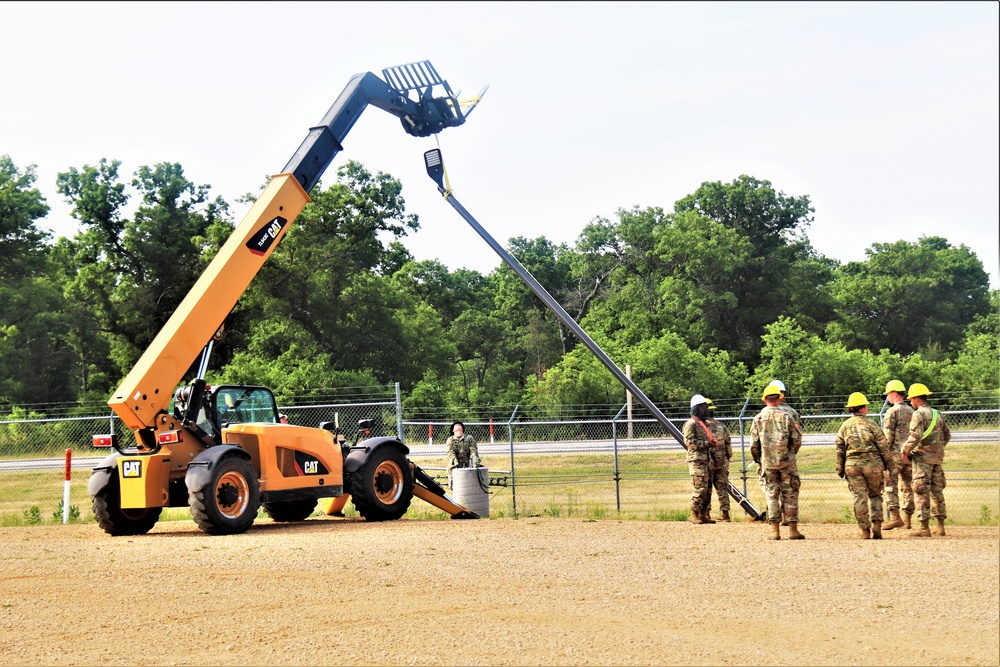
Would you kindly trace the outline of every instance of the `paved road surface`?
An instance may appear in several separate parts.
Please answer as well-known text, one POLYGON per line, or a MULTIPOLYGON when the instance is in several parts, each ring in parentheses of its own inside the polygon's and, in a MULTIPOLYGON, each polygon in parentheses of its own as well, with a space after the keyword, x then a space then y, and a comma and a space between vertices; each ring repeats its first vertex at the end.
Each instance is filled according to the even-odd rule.
MULTIPOLYGON (((534 442, 514 443, 514 455, 528 454, 557 453, 611 453, 614 449, 613 440, 534 442)), ((0 472, 60 469, 66 464, 64 458, 17 460, 0 461, 0 472)), ((618 440, 618 452, 681 450, 681 446, 674 439, 654 439, 650 440, 618 440)), ((1000 430, 952 432, 952 442, 1000 442, 1000 430)), ((410 444, 410 458, 445 457, 444 443, 431 445, 423 444, 410 444)), ((806 434, 803 440, 803 447, 833 446, 835 434, 806 434)), ((478 448, 481 455, 500 455, 509 454, 509 443, 497 441, 495 444, 481 443, 478 448)), ((71 466, 75 469, 90 469, 99 464, 104 456, 74 456, 71 466)), ((737 440, 733 445, 738 451, 739 445, 737 440)))

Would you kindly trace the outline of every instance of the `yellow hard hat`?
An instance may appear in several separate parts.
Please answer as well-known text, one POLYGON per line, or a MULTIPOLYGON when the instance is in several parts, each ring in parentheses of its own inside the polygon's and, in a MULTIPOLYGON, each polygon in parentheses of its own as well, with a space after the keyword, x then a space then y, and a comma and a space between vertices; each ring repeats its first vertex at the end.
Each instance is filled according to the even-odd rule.
POLYGON ((764 390, 762 396, 762 400, 765 400, 769 396, 775 395, 780 397, 784 397, 781 391, 775 384, 769 384, 764 390))
POLYGON ((863 393, 859 392, 853 392, 849 397, 846 406, 848 408, 860 407, 868 405, 869 401, 863 393))
POLYGON ((706 402, 709 410, 714 410, 716 409, 711 399, 710 398, 706 398, 706 402))
POLYGON ((904 393, 906 389, 905 385, 899 380, 890 380, 886 385, 884 395, 894 392, 904 393))
POLYGON ((930 395, 933 393, 927 388, 927 386, 921 383, 915 383, 910 385, 908 392, 907 399, 908 399, 930 395))

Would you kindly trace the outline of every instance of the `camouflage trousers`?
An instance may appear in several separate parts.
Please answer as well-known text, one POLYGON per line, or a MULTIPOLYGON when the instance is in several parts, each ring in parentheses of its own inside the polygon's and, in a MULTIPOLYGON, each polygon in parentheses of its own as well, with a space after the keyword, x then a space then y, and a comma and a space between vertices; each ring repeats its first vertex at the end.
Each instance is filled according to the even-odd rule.
MULTIPOLYGON (((801 479, 797 471, 797 465, 788 468, 789 474, 796 491, 796 497, 801 484, 801 479)), ((767 482, 765 476, 763 467, 758 466, 759 486, 766 499, 768 497, 767 482)), ((779 502, 777 518, 772 519, 768 518, 769 521, 781 521, 783 513, 781 505, 779 502)), ((788 521, 787 515, 783 518, 788 521)))
POLYGON ((892 456, 896 466, 895 474, 884 473, 886 480, 885 491, 887 510, 902 510, 909 514, 913 514, 915 508, 912 484, 912 463, 902 461, 900 452, 892 452, 892 456), (900 490, 903 495, 902 506, 900 502, 900 490))
POLYGON ((692 512, 698 514, 710 510, 711 506, 712 472, 708 463, 694 462, 689 462, 689 472, 691 479, 693 488, 693 492, 691 500, 691 508, 692 512))
POLYGON ((913 460, 913 480, 912 485, 920 521, 929 521, 933 517, 944 520, 947 516, 945 499, 943 493, 946 483, 944 472, 941 464, 931 464, 913 460))
POLYGON ((798 522, 798 498, 801 481, 796 467, 790 466, 786 468, 774 469, 764 469, 763 478, 767 498, 768 518, 770 522, 780 522, 783 516, 788 522, 798 522))
MULTIPOLYGON (((725 512, 730 512, 730 498, 728 490, 729 482, 729 467, 727 462, 720 468, 711 470, 712 476, 712 487, 715 489, 719 504, 720 511, 725 512)), ((711 498, 708 499, 710 505, 711 498)))
POLYGON ((845 468, 845 478, 853 498, 854 514, 859 527, 863 530, 870 529, 873 521, 882 522, 884 477, 884 467, 880 461, 878 464, 850 465, 845 468))

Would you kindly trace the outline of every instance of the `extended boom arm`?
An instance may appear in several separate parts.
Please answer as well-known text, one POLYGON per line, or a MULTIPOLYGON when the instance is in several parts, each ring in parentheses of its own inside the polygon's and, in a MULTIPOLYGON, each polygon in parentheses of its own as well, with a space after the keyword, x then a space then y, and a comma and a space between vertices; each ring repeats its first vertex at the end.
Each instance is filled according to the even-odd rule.
POLYGON ((354 76, 317 127, 313 128, 279 175, 274 176, 258 199, 110 399, 108 404, 136 435, 140 444, 153 449, 153 430, 159 415, 165 416, 174 391, 205 346, 213 336, 310 198, 308 194, 342 147, 342 141, 369 103, 398 117, 407 133, 420 138, 463 123, 475 104, 464 111, 455 94, 427 60, 383 70, 385 81, 370 72, 354 76))

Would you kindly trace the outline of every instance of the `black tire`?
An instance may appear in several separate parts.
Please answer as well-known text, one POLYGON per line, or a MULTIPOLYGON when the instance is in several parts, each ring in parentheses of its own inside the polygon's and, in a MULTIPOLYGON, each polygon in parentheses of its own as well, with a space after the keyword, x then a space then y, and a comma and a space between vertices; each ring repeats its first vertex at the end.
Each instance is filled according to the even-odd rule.
POLYGON ((238 456, 229 456, 216 463, 213 469, 210 482, 198 492, 189 493, 189 504, 193 519, 204 532, 214 535, 243 533, 254 523, 260 503, 259 481, 251 464, 238 456))
POLYGON ((385 444, 373 451, 367 461, 351 476, 350 491, 355 509, 368 521, 378 521, 397 520, 405 514, 413 496, 413 477, 411 468, 400 445, 385 444))
POLYGON ((272 520, 279 522, 296 522, 305 520, 312 514, 315 509, 318 501, 314 499, 305 499, 307 500, 287 501, 264 503, 262 505, 265 512, 272 520))
POLYGON ((109 482, 92 500, 92 508, 97 521, 101 528, 111 536, 134 536, 148 533, 158 521, 162 511, 161 507, 128 509, 121 507, 120 492, 120 481, 115 470, 111 475, 109 482))

